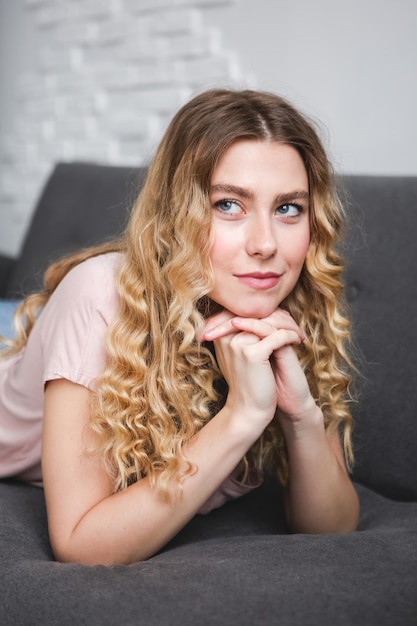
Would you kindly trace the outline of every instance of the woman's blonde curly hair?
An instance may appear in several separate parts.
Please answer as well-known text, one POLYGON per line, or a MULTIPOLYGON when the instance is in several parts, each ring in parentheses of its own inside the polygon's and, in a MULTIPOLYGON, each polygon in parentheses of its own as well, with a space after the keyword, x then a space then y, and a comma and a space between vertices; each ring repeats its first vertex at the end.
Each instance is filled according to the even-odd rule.
MULTIPOLYGON (((210 260, 211 234, 210 181, 217 162, 226 149, 238 140, 276 141, 295 147, 303 160, 309 179, 311 241, 306 260, 297 285, 281 306, 289 311, 306 335, 306 340, 297 349, 314 398, 323 411, 327 431, 341 430, 346 463, 351 467, 353 459, 351 440, 352 419, 349 409, 349 391, 352 367, 346 348, 350 336, 348 320, 340 310, 342 261, 336 249, 345 218, 335 191, 332 169, 313 124, 285 100, 273 94, 244 90, 215 89, 196 96, 176 114, 163 137, 133 210, 125 236, 121 240, 83 251, 50 267, 45 275, 44 292, 28 297, 18 313, 19 332, 12 350, 17 351, 23 347, 34 322, 37 308, 44 305, 57 285, 72 267, 89 257, 112 251, 123 252, 123 262, 117 279, 121 305, 118 317, 109 329, 107 340, 108 365, 98 380, 97 398, 91 416, 91 425, 96 433, 106 469, 114 479, 114 489, 118 490, 147 475, 166 497, 175 485, 179 488, 185 475, 196 470, 188 462, 186 473, 178 471, 186 459, 185 444, 211 417, 224 401, 216 390, 220 374, 211 350, 197 339, 203 328, 213 282, 210 260)), ((282 482, 288 481, 288 462, 285 439, 275 418, 244 458, 245 471, 275 467, 282 482)))

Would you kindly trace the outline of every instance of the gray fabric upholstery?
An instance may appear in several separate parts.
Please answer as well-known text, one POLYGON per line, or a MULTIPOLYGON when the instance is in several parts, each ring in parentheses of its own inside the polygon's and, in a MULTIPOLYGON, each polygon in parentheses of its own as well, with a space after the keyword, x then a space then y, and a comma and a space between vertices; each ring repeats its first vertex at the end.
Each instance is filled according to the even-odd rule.
POLYGON ((0 538, 2 549, 0 572, 1 595, 0 614, 2 624, 32 625, 37 624, 88 624, 215 625, 341 625, 414 626, 417 611, 416 586, 417 556, 416 546, 417 504, 391 501, 358 484, 362 508, 360 530, 354 534, 311 536, 286 534, 282 511, 278 505, 279 493, 269 485, 206 516, 197 516, 163 551, 146 562, 124 567, 87 567, 75 564, 58 564, 53 561, 48 541, 43 497, 41 489, 4 482, 0 486, 0 538))
MULTIPOLYGON (((49 544, 43 490, 11 481, 0 481, 0 621, 1 625, 146 624, 152 626, 175 625, 268 625, 415 626, 417 619, 417 428, 417 356, 417 257, 416 234, 417 178, 345 177, 339 181, 347 196, 353 226, 345 246, 350 261, 346 277, 347 293, 354 320, 355 337, 363 356, 360 401, 356 407, 355 443, 357 463, 354 476, 361 503, 360 527, 357 533, 319 536, 291 535, 287 533, 278 484, 270 478, 260 489, 205 516, 198 516, 161 552, 145 562, 125 567, 92 567, 54 562, 49 544)), ((59 164, 45 188, 19 260, 1 274, 4 279, 1 295, 14 296, 37 287, 40 273, 53 256, 105 238, 122 229, 140 172, 129 169, 82 164, 59 164)))
POLYGON ((355 478, 392 498, 417 500, 417 323, 417 214, 417 178, 350 177, 343 180, 344 187, 349 190, 350 211, 353 225, 346 252, 350 261, 346 275, 347 293, 354 319, 355 338, 363 356, 361 367, 365 379, 360 383, 360 401, 355 410, 357 427, 355 433, 357 460, 355 478))
POLYGON ((137 194, 144 171, 126 167, 99 166, 86 163, 60 163, 55 168, 40 198, 27 234, 24 240, 20 256, 12 268, 8 268, 9 277, 3 288, 3 296, 15 298, 36 290, 41 286, 43 273, 49 263, 63 255, 83 247, 97 244, 112 238, 123 230, 127 220, 130 206, 137 194))

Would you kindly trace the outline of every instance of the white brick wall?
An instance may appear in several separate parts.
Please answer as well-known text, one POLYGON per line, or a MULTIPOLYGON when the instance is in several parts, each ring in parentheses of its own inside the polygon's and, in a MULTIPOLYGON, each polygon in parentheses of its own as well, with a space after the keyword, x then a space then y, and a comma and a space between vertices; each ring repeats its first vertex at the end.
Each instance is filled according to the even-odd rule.
POLYGON ((217 11, 235 4, 237 0, 63 0, 25 0, 25 10, 35 25, 41 40, 40 65, 34 72, 20 77, 19 90, 14 123, 0 136, 0 212, 2 228, 0 234, 0 251, 17 254, 39 192, 54 163, 60 160, 88 160, 97 162, 140 165, 147 161, 173 113, 194 93, 215 85, 233 85, 242 81, 238 59, 221 38, 218 28, 209 28, 205 22, 206 12, 215 5, 217 11))

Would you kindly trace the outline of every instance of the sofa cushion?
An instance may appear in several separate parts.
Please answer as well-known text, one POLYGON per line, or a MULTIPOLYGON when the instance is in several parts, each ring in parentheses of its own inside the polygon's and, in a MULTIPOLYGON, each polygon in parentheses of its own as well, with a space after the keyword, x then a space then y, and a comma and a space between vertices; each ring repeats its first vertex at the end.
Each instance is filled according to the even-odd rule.
POLYGON ((369 626, 414 626, 417 612, 417 503, 392 502, 358 485, 362 509, 360 528, 357 533, 334 535, 289 535, 286 531, 278 486, 270 480, 254 492, 205 516, 196 516, 182 532, 158 554, 146 561, 128 566, 94 567, 53 562, 48 540, 43 490, 0 480, 0 547, 2 555, 0 566, 0 623, 26 625, 36 624, 68 626, 75 624, 173 626, 187 626, 220 624, 227 626, 318 624, 322 626, 365 624, 369 626))

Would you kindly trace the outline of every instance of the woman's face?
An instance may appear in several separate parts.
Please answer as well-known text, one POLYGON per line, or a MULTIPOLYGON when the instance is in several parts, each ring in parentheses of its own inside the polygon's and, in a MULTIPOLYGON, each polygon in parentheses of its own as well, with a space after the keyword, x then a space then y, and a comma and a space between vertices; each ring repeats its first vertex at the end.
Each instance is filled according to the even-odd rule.
POLYGON ((309 190, 307 173, 300 155, 293 147, 276 142, 249 140, 240 140, 230 146, 222 155, 213 173, 211 181, 210 200, 212 206, 214 239, 210 254, 216 284, 209 295, 215 302, 239 316, 262 318, 272 313, 289 294, 296 284, 303 266, 310 240, 309 215, 309 190))

